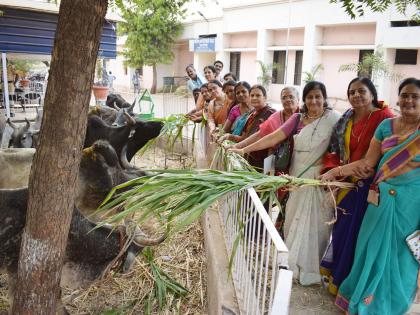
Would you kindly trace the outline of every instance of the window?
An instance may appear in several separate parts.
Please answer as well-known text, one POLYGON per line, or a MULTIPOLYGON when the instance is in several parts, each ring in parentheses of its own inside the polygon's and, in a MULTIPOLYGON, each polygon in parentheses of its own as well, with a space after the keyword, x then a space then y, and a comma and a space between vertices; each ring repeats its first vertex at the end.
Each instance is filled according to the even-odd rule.
POLYGON ((417 63, 417 50, 401 49, 396 49, 395 62, 395 64, 412 65, 416 65, 417 63))
MULTIPOLYGON (((363 60, 365 57, 374 53, 374 50, 360 50, 359 53, 359 63, 363 63, 363 60)), ((357 75, 366 77, 371 78, 372 73, 372 69, 371 67, 367 67, 369 68, 359 70, 357 75)))
POLYGON ((128 68, 126 63, 124 63, 123 66, 124 71, 124 75, 127 75, 128 73, 128 68))
POLYGON ((409 27, 420 26, 420 22, 413 20, 405 20, 403 21, 391 21, 391 27, 409 27))
POLYGON ((303 51, 296 51, 295 63, 294 78, 294 85, 301 85, 302 69, 303 51))
POLYGON ((239 73, 240 75, 240 67, 241 53, 239 52, 231 52, 230 55, 230 72, 234 74, 239 81, 240 79, 239 73))
POLYGON ((273 64, 277 64, 277 67, 272 69, 272 83, 277 84, 285 84, 284 79, 285 81, 285 73, 286 55, 286 51, 274 51, 273 58, 273 64))

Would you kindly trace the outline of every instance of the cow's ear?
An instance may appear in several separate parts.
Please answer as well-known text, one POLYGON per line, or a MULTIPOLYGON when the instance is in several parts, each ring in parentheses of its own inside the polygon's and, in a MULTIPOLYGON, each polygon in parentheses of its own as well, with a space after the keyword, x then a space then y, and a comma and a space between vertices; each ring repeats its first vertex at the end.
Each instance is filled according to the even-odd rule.
POLYGON ((129 249, 127 252, 124 262, 122 272, 124 273, 128 273, 132 267, 135 261, 136 255, 136 254, 129 249))

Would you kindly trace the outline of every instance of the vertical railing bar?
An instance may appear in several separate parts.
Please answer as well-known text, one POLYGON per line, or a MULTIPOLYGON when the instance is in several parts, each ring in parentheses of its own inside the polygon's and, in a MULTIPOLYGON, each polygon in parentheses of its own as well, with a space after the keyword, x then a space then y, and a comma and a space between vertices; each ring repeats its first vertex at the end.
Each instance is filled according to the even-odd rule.
POLYGON ((270 254, 272 254, 272 272, 274 275, 271 280, 271 286, 270 297, 269 302, 270 300, 269 309, 269 313, 271 312, 272 304, 272 302, 275 290, 276 284, 276 278, 275 280, 277 273, 277 250, 276 252, 275 247, 272 248, 275 250, 271 251, 274 252, 270 254))
POLYGON ((253 275, 254 273, 253 296, 253 300, 252 309, 256 308, 257 310, 258 308, 258 302, 256 306, 255 304, 257 302, 256 298, 257 292, 257 278, 259 277, 258 270, 258 263, 260 255, 260 243, 261 223, 262 221, 260 220, 258 212, 256 212, 257 222, 257 226, 256 231, 257 229, 256 240, 255 261, 253 275))
MULTIPOLYGON (((264 307, 263 306, 262 314, 264 314, 265 309, 265 305, 267 289, 268 272, 269 268, 269 262, 271 247, 271 243, 270 236, 268 233, 267 238, 267 243, 265 265, 265 278, 264 282, 265 284, 262 298, 264 307)), ((270 288, 270 292, 272 289, 273 288, 270 288)))
MULTIPOLYGON (((263 272, 263 268, 264 260, 265 256, 264 253, 266 249, 265 237, 266 235, 266 229, 263 229, 262 234, 261 251, 260 255, 261 255, 259 271, 259 276, 257 294, 257 301, 260 301, 261 290, 262 286, 263 272)), ((261 310, 261 314, 263 314, 263 306, 265 303, 265 301, 262 301, 261 310)))
MULTIPOLYGON (((252 233, 251 231, 249 246, 249 257, 247 261, 247 270, 249 275, 252 275, 252 268, 254 253, 255 249, 254 248, 255 239, 256 219, 257 214, 255 210, 256 210, 254 205, 250 208, 252 208, 251 227, 252 233)), ((252 279, 249 279, 247 287, 246 297, 247 301, 247 308, 250 308, 250 303, 252 296, 252 279)))

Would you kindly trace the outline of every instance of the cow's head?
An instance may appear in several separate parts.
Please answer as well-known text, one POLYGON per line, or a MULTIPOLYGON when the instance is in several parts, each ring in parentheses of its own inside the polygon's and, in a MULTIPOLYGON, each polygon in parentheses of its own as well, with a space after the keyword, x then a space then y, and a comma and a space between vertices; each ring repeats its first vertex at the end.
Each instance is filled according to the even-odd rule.
POLYGON ((163 126, 163 123, 158 121, 145 121, 137 119, 134 128, 134 133, 129 139, 128 143, 127 156, 129 162, 133 156, 150 140, 158 136, 163 126))
POLYGON ((9 143, 9 147, 18 148, 29 148, 33 147, 32 138, 32 134, 30 131, 30 121, 25 118, 26 123, 23 125, 18 125, 14 123, 9 119, 7 121, 8 125, 13 129, 9 143))

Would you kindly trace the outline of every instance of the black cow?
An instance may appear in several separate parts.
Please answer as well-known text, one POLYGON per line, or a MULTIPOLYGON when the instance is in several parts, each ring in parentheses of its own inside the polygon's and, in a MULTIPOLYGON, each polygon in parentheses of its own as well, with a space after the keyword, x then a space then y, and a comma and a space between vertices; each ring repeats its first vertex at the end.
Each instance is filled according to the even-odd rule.
POLYGON ((112 125, 115 121, 119 112, 119 111, 113 108, 107 106, 103 106, 97 105, 96 106, 90 109, 88 115, 90 116, 94 115, 99 117, 105 122, 109 125, 112 125))
POLYGON ((117 110, 124 108, 128 110, 126 111, 131 115, 133 115, 133 111, 136 101, 135 99, 132 104, 128 103, 120 94, 114 94, 112 93, 107 96, 106 105, 107 106, 113 108, 117 110))
MULTIPOLYGON (((93 223, 87 220, 75 206, 73 213, 64 262, 61 284, 72 287, 86 284, 94 280, 104 272, 109 264, 117 257, 121 250, 121 239, 128 236, 125 226, 113 231, 109 226, 98 227, 93 223)), ((18 189, 0 189, 0 268, 7 271, 9 280, 9 293, 13 297, 17 276, 18 262, 22 232, 25 224, 27 210, 28 188, 18 189)), ((165 236, 154 239, 147 238, 138 228, 134 230, 134 241, 129 245, 122 258, 123 272, 127 272, 133 264, 135 256, 146 246, 157 245, 164 240, 165 236)), ((61 306, 59 311, 63 314, 67 313, 61 303, 56 304, 61 306)))
POLYGON ((98 140, 90 147, 83 150, 83 155, 81 161, 79 173, 79 179, 77 195, 75 202, 85 215, 91 216, 96 209, 112 188, 122 183, 138 177, 144 176, 146 173, 130 165, 125 161, 122 167, 116 152, 109 142, 102 140, 98 140))
MULTIPOLYGON (((84 146, 85 148, 90 146, 97 140, 101 139, 109 141, 116 151, 118 156, 121 157, 122 150, 122 148, 127 144, 127 158, 129 162, 134 155, 135 155, 137 151, 143 147, 149 140, 154 138, 159 135, 162 126, 162 122, 150 121, 135 120, 127 114, 124 115, 127 119, 127 124, 124 126, 116 127, 107 125, 100 117, 92 115, 88 117, 87 131, 84 146)), ((122 160, 120 157, 120 163, 122 160)))
POLYGON ((134 128, 134 132, 128 141, 127 146, 127 151, 126 156, 128 161, 131 161, 132 157, 150 140, 158 136, 163 126, 163 122, 153 121, 146 121, 136 120, 137 124, 134 128))

